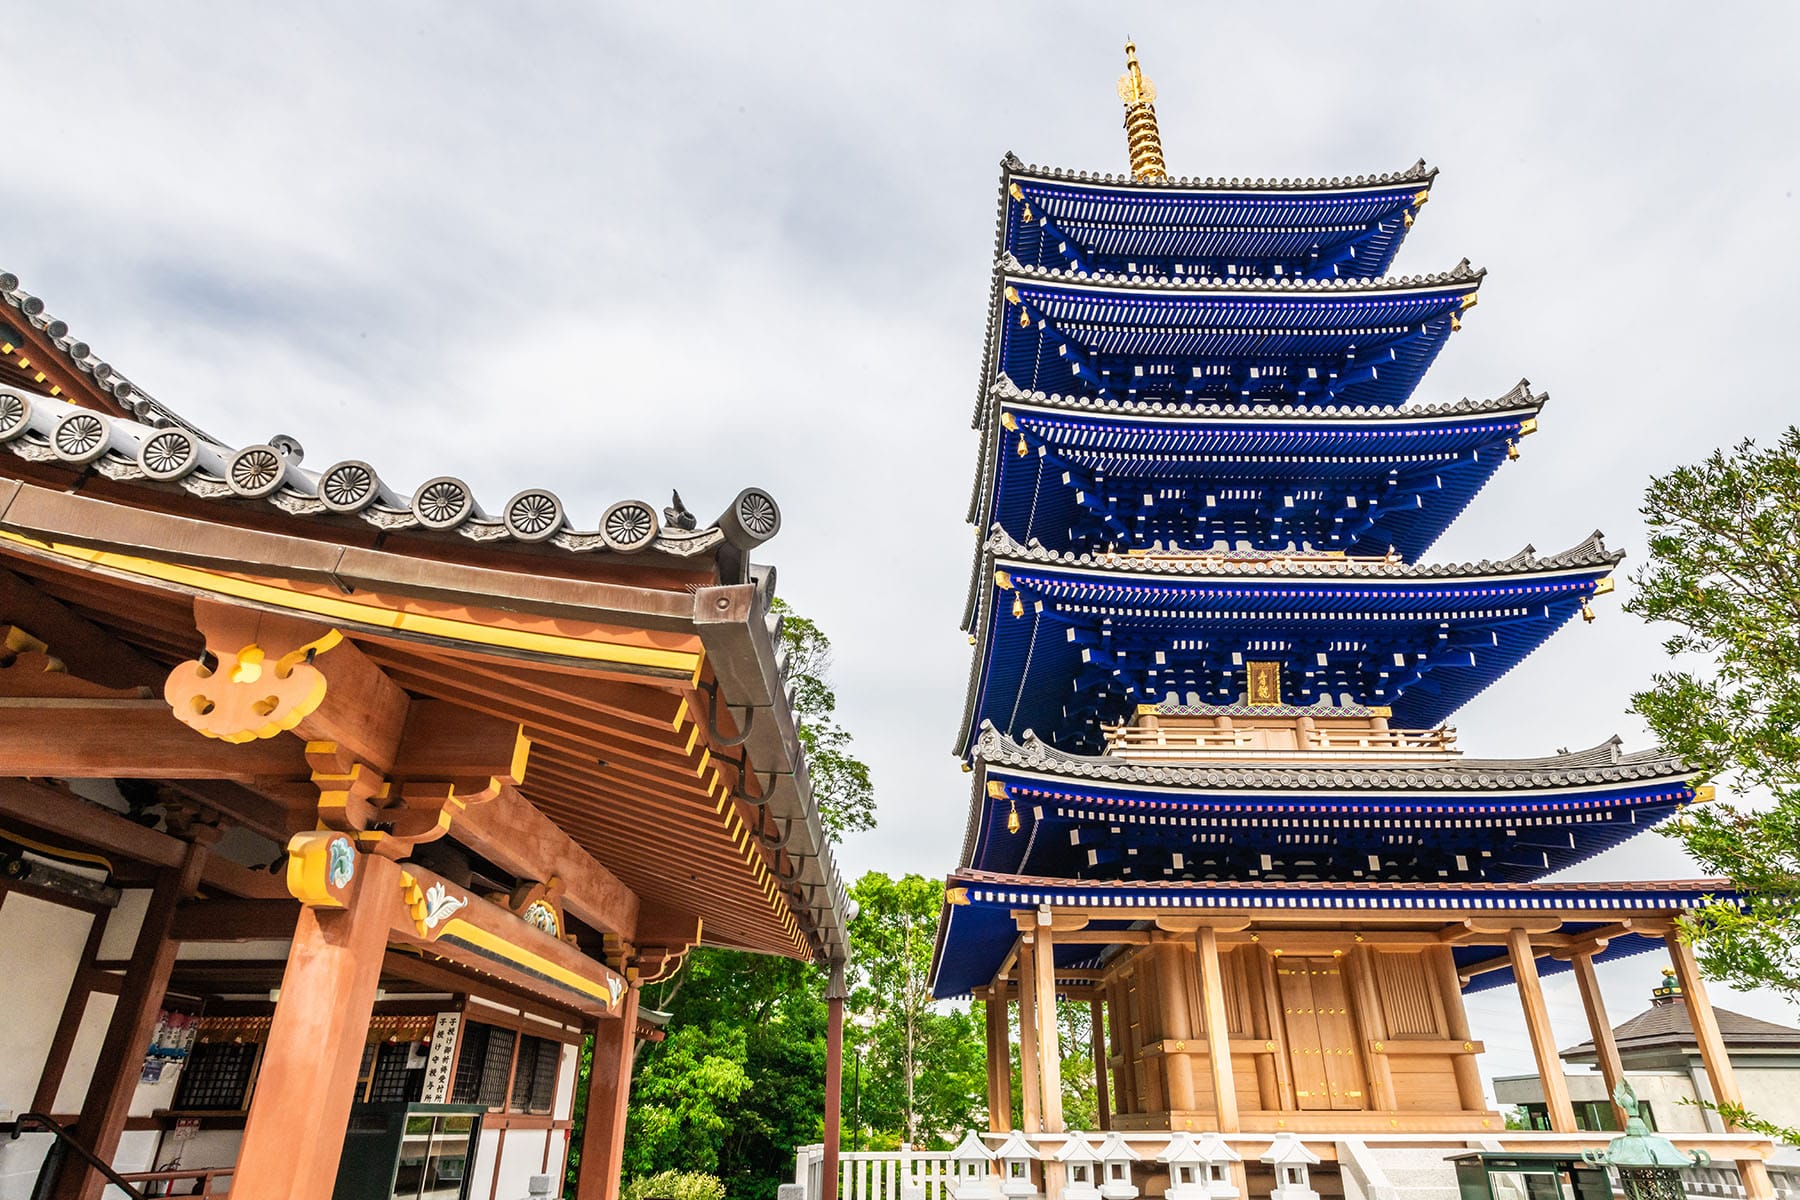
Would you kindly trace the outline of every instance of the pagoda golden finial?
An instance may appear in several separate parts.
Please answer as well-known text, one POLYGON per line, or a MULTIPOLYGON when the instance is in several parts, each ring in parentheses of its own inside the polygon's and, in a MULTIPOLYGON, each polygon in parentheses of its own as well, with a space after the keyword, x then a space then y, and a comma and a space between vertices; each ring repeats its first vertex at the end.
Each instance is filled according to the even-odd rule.
POLYGON ((1143 74, 1136 56, 1135 44, 1128 41, 1125 47, 1127 58, 1127 72, 1118 79, 1118 94, 1126 109, 1125 125, 1128 141, 1131 173, 1134 178, 1145 179, 1167 177, 1154 107, 1156 95, 1154 85, 1143 74))

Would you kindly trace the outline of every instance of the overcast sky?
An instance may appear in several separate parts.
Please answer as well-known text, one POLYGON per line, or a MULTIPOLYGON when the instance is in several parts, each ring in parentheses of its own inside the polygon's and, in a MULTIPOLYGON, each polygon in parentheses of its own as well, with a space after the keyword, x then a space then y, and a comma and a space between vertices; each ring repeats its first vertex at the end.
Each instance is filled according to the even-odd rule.
MULTIPOLYGON (((615 499, 683 497, 708 520, 748 483, 775 493, 786 524, 765 550, 786 596, 833 636, 842 716, 876 775, 882 828, 842 847, 845 869, 942 874, 956 864, 968 791, 951 751, 970 655, 958 624, 974 537, 963 522, 977 442, 969 429, 989 281, 1000 156, 1097 171, 1127 164, 1114 83, 1130 33, 1157 88, 1166 159, 1176 175, 1307 176, 1389 172, 1423 157, 1443 171, 1396 270, 1424 274, 1468 258, 1490 270, 1481 301, 1417 394, 1424 401, 1500 394, 1523 376, 1552 394, 1540 429, 1432 553, 1450 561, 1563 549, 1597 527, 1641 562, 1640 494, 1649 475, 1746 435, 1768 439, 1798 411, 1792 356, 1800 99, 1795 6, 1600 5, 1002 5, 564 4, 85 5, 14 5, 3 37, 10 103, 1 262, 105 359, 202 427, 235 444, 296 435, 311 467, 362 457, 402 491, 441 472, 465 477, 491 510, 527 484, 551 487, 585 528, 615 499)), ((1646 734, 1624 708, 1660 661, 1658 635, 1623 613, 1616 594, 1457 715, 1469 753, 1530 755, 1646 734)), ((1531 1069, 1513 991, 1470 1000, 1492 1072, 1531 1069)), ((1582 869, 1597 878, 1691 874, 1670 845, 1651 835, 1582 869)), ((1602 973, 1615 1021, 1640 1009, 1664 959, 1651 954, 1602 973)), ((1568 976, 1549 986, 1560 1040, 1587 1036, 1568 976)), ((1791 1008, 1717 993, 1720 1002, 1791 1023, 1791 1008)))

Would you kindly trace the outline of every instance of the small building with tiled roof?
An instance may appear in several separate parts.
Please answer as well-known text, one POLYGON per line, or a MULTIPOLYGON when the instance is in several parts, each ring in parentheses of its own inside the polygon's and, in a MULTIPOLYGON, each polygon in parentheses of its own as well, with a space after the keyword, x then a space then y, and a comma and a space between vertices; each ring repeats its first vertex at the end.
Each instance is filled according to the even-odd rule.
MULTIPOLYGON (((1613 1028, 1612 1038, 1622 1065, 1654 1127, 1667 1132, 1720 1132, 1725 1126, 1718 1116, 1698 1103, 1714 1098, 1692 1022, 1673 971, 1666 971, 1661 985, 1653 991, 1651 1007, 1613 1028)), ((1786 1127, 1800 1126, 1800 1026, 1779 1024, 1714 1006, 1712 1012, 1727 1051, 1746 1107, 1761 1117, 1786 1127)), ((1566 1077, 1583 1128, 1615 1129, 1603 1077, 1595 1072, 1570 1072, 1566 1077)), ((1535 1075, 1496 1078, 1495 1087, 1498 1102, 1522 1107, 1535 1124, 1548 1129, 1542 1083, 1535 1075)), ((1564 1062, 1583 1067, 1598 1067, 1600 1051, 1591 1039, 1559 1052, 1564 1062)))

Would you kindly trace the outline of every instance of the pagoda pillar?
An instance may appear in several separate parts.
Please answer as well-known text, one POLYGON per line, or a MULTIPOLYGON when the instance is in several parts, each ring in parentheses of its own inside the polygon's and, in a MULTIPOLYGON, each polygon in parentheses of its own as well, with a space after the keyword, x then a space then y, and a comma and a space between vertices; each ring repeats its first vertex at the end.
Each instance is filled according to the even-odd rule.
POLYGON ((1008 1002, 1002 987, 995 986, 984 1002, 987 1032, 989 1131, 996 1133, 1008 1132, 1012 1129, 1010 1040, 1008 1002))
POLYGON ((1022 1131, 1028 1133, 1042 1132, 1039 1048, 1037 1022, 1035 945, 1023 935, 1019 944, 1015 974, 1018 980, 1019 1000, 1021 1103, 1022 1131))
POLYGON ((1364 944, 1344 959, 1344 969, 1350 972, 1357 1013, 1362 1055, 1366 1066, 1373 1109, 1377 1111, 1397 1111, 1398 1104, 1390 1061, 1384 1051, 1389 1032, 1375 979, 1374 949, 1364 944), (1381 1051, 1370 1052, 1371 1041, 1382 1047, 1381 1051))
POLYGON ((1064 1133, 1062 1100, 1060 1035, 1054 969, 1054 947, 1048 912, 1039 915, 1034 958, 1037 995, 1036 1004, 1039 1025, 1040 1077, 1042 1088, 1042 1128, 1045 1133, 1064 1133))
MULTIPOLYGON (((1605 1008, 1594 967, 1592 952, 1572 955, 1570 964, 1577 981, 1596 1054, 1597 1062, 1610 1100, 1623 1078, 1622 1064, 1605 1008)), ((1614 1101, 1612 1105, 1617 1127, 1623 1131, 1625 1125, 1625 1113, 1614 1101)))
POLYGON ((1566 1079, 1557 1050, 1528 932, 1523 928, 1514 927, 1507 930, 1507 941, 1510 959, 1545 1096, 1547 1111, 1554 1132, 1571 1133, 1577 1130, 1566 1079))
POLYGON ((602 1018, 595 1027, 580 1164, 580 1179, 584 1197, 589 1194, 596 1200, 617 1200, 622 1181, 624 1141, 631 1081, 636 1047, 636 1027, 640 996, 638 985, 629 985, 616 1017, 602 1018))
POLYGON ((1159 1001, 1162 1017, 1160 1033, 1164 1044, 1163 1060, 1167 1082, 1167 1101, 1170 1112, 1193 1111, 1197 1107, 1192 1061, 1186 1049, 1186 1043, 1194 1038, 1194 1033, 1188 1001, 1182 947, 1173 943, 1162 943, 1155 948, 1156 971, 1159 1001))
POLYGON ((1099 1130, 1108 1132, 1112 1127, 1104 1001, 1097 997, 1090 1001, 1090 1027, 1096 1091, 1096 1123, 1099 1130))
MULTIPOLYGON (((1665 937, 1680 988, 1684 1005, 1706 1070, 1714 1102, 1723 1106, 1742 1106, 1742 1098, 1731 1063, 1691 947, 1681 940, 1678 930, 1671 930, 1665 937)), ((1727 1122, 1727 1130, 1736 1129, 1727 1122)))
POLYGON ((343 909, 306 906, 301 909, 243 1135, 230 1193, 239 1200, 328 1200, 332 1195, 394 911, 402 893, 401 870, 396 862, 377 855, 358 855, 343 909))
MULTIPOLYGON (((1428 948, 1427 958, 1437 974, 1449 1038, 1472 1046, 1472 1034, 1462 996, 1462 984, 1455 967, 1453 949, 1447 945, 1428 948)), ((1486 1110, 1487 1104, 1477 1062, 1473 1052, 1452 1055, 1453 1070, 1461 1109, 1465 1112, 1486 1110)))
POLYGON ((1224 999, 1222 973, 1220 964, 1217 931, 1209 926, 1201 926, 1197 932, 1198 964, 1209 1057, 1219 1133, 1239 1133, 1240 1125, 1224 999))

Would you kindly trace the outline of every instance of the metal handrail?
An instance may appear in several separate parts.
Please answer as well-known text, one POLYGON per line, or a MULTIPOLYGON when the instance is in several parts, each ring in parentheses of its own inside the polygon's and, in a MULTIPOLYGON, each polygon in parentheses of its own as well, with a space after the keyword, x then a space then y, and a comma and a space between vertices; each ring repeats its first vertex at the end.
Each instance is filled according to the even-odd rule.
POLYGON ((25 1112, 13 1121, 0 1127, 8 1127, 9 1137, 16 1141, 28 1123, 38 1126, 42 1131, 53 1134, 66 1149, 72 1149, 77 1156, 107 1179, 110 1184, 118 1187, 134 1200, 152 1200, 148 1196, 74 1138, 69 1129, 47 1115, 36 1112, 25 1112))

